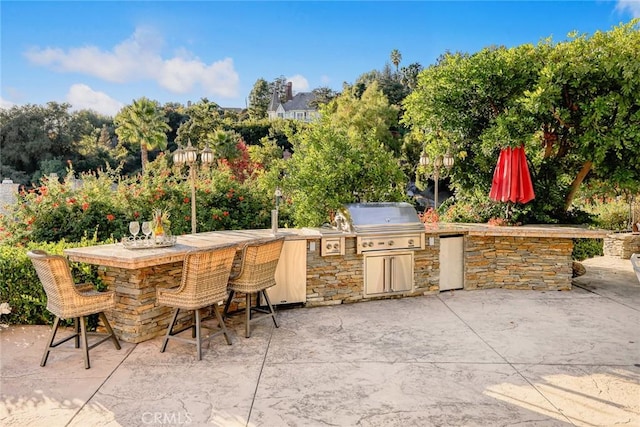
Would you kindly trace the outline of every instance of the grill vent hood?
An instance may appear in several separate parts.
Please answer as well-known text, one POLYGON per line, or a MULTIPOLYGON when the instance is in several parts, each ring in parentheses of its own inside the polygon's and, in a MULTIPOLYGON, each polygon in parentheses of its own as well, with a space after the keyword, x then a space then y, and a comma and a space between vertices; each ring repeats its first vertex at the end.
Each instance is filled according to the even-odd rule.
POLYGON ((403 202, 371 202, 369 203, 358 203, 348 204, 343 207, 335 217, 334 224, 335 228, 343 231, 361 233, 382 233, 413 232, 424 232, 424 225, 420 220, 415 209, 411 204, 403 202))

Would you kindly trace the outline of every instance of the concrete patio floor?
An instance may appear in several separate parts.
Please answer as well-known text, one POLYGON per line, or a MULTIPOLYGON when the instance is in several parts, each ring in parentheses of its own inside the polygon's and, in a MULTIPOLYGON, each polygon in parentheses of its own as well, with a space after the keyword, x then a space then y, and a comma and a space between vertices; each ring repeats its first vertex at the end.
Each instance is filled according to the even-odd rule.
POLYGON ((220 336, 203 349, 203 361, 197 361, 194 346, 170 341, 166 353, 160 353, 161 337, 138 345, 123 343, 119 352, 108 342, 91 351, 92 368, 85 371, 81 354, 75 351, 53 351, 45 368, 39 366, 49 326, 12 326, 0 332, 0 424, 4 426, 149 426, 165 425, 214 426, 509 426, 640 426, 640 285, 628 260, 600 257, 584 261, 588 274, 574 280, 573 291, 551 292, 494 290, 449 292, 429 296, 324 307, 280 310, 278 330, 268 320, 255 325, 252 338, 245 339, 240 318, 229 321, 234 345, 228 346, 220 336))

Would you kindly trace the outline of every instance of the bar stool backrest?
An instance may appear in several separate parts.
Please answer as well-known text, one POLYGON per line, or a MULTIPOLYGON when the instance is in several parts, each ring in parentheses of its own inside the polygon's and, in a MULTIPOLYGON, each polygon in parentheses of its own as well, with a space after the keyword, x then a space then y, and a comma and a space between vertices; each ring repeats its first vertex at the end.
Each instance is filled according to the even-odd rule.
POLYGON ((76 288, 67 259, 59 255, 51 255, 44 251, 40 250, 32 250, 26 254, 31 260, 47 295, 47 309, 55 315, 61 318, 71 318, 83 315, 77 313, 81 312, 92 311, 86 304, 76 288))
POLYGON ((275 271, 277 267, 284 242, 284 238, 279 238, 264 242, 259 242, 247 244, 243 250, 241 266, 239 273, 231 279, 233 289, 240 292, 254 292, 275 285, 275 271))
POLYGON ((227 283, 231 270, 236 251, 236 245, 231 245, 219 248, 213 251, 209 250, 200 250, 188 252, 185 257, 183 265, 183 271, 180 288, 180 292, 185 297, 189 296, 200 301, 211 301, 216 302, 225 300, 227 292, 227 283))

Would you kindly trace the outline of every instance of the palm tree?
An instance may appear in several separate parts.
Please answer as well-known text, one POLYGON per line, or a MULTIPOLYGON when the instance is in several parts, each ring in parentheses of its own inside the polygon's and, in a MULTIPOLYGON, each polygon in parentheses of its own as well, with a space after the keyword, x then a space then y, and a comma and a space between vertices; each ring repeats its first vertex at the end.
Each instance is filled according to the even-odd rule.
POLYGON ((401 54, 397 49, 393 49, 390 54, 390 56, 391 62, 395 65, 396 69, 396 73, 398 72, 398 68, 400 63, 402 59, 402 55, 401 54))
POLYGON ((134 100, 132 104, 123 108, 114 118, 114 123, 116 126, 115 132, 120 139, 127 142, 140 145, 142 170, 144 171, 148 162, 148 151, 155 149, 165 149, 167 145, 167 137, 166 132, 170 130, 170 126, 166 123, 167 119, 164 114, 160 109, 158 102, 143 97, 137 100, 134 100))

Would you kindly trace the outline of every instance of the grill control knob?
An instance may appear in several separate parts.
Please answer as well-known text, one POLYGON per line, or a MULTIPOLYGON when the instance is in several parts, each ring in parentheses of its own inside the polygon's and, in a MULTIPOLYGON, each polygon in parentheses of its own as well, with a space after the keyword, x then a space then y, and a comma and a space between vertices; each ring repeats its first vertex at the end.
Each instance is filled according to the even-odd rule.
POLYGON ((408 242, 409 245, 413 246, 414 242, 413 238, 412 240, 411 238, 408 242))
POLYGON ((337 250, 339 248, 339 244, 337 243, 336 243, 333 245, 333 249, 337 250))
POLYGON ((331 249, 332 246, 329 242, 326 246, 327 249, 331 249))
POLYGON ((391 241, 388 241, 388 246, 392 246, 394 245, 394 241, 393 240, 389 240, 391 241))

